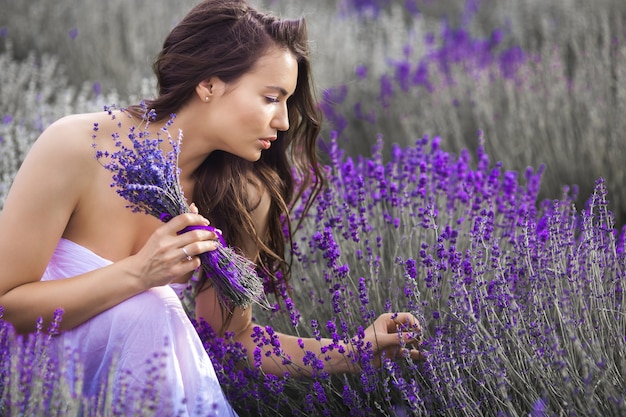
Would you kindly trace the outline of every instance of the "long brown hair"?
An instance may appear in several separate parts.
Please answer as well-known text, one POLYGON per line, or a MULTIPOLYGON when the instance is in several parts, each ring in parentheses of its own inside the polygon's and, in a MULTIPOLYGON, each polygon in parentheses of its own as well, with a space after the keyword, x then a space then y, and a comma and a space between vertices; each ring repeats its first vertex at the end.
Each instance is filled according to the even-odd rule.
MULTIPOLYGON (((277 295, 277 275, 288 279, 291 260, 288 256, 293 230, 290 220, 290 211, 307 189, 305 204, 307 211, 324 182, 317 160, 316 143, 321 129, 321 116, 314 93, 309 56, 307 29, 305 19, 282 19, 257 11, 242 0, 205 0, 198 4, 169 34, 154 65, 158 83, 159 94, 157 99, 146 101, 147 108, 156 110, 156 120, 162 120, 177 112, 194 95, 196 84, 215 76, 228 83, 233 82, 252 69, 257 60, 272 46, 287 48, 296 58, 298 65, 298 77, 295 91, 288 101, 289 131, 279 133, 276 142, 255 162, 249 162, 226 152, 214 151, 193 174, 196 181, 193 198, 201 213, 224 232, 224 237, 231 246, 243 247, 246 242, 254 241, 260 252, 257 263, 260 272, 269 278, 269 286, 277 295), (271 200, 266 234, 262 237, 255 229, 250 213, 259 204, 246 193, 251 185, 269 193, 271 200)), ((141 106, 131 106, 128 110, 135 115, 144 113, 141 106)))

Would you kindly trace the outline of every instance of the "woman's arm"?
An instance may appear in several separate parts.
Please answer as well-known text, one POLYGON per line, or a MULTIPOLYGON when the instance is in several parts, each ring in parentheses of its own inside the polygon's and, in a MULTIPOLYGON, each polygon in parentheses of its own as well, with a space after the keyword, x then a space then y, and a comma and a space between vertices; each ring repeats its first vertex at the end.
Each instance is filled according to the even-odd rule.
MULTIPOLYGON (((176 231, 192 224, 205 224, 206 220, 197 215, 182 216, 159 228, 138 253, 106 267, 72 278, 41 282, 41 277, 60 239, 74 216, 91 216, 81 211, 81 199, 90 191, 99 170, 104 169, 95 161, 91 141, 93 116, 64 118, 50 126, 34 144, 17 174, 0 216, 0 304, 4 310, 4 319, 12 323, 21 332, 33 330, 38 317, 49 320, 57 308, 64 308, 62 329, 72 328, 120 302, 153 286, 165 284, 197 267, 200 263, 196 257, 193 262, 181 262, 180 244, 190 243, 194 240, 212 238, 205 230, 206 237, 195 233, 176 236, 176 231)), ((198 243, 194 253, 209 250, 215 243, 198 243)), ((85 224, 74 224, 79 228, 85 224)))
MULTIPOLYGON (((254 364, 260 360, 263 372, 282 376, 286 371, 295 376, 305 376, 314 374, 321 364, 326 372, 333 373, 354 372, 360 370, 359 349, 351 342, 347 343, 324 338, 300 338, 296 336, 279 333, 268 334, 265 328, 252 322, 251 307, 245 310, 235 309, 226 331, 234 333, 234 341, 242 344, 246 350, 249 363, 254 364), (268 351, 273 352, 266 357, 268 351)), ((382 354, 395 358, 404 348, 413 359, 422 359, 422 354, 417 350, 412 348, 412 343, 416 342, 415 336, 420 334, 419 324, 416 318, 406 312, 398 314, 384 314, 377 318, 364 332, 361 340, 364 344, 371 343, 374 363, 379 366, 382 354)), ((214 288, 209 288, 200 292, 196 298, 196 319, 206 321, 214 330, 222 329, 223 317, 214 288)), ((251 214, 256 230, 261 234, 265 233, 270 202, 267 192, 257 195, 259 188, 251 186, 247 191, 256 208, 251 214)), ((259 250, 252 245, 242 248, 250 259, 255 259, 259 250)))
MULTIPOLYGON (((380 366, 382 357, 395 358, 407 353, 412 359, 423 360, 423 354, 413 345, 419 341, 420 326, 416 318, 407 313, 387 313, 380 316, 366 329, 360 337, 355 337, 347 343, 343 341, 324 338, 304 338, 277 332, 252 322, 251 317, 251 307, 245 310, 235 309, 226 331, 234 334, 233 341, 239 343, 245 348, 249 364, 260 364, 264 372, 281 376, 288 372, 293 376, 310 376, 321 370, 330 373, 341 373, 356 372, 360 371, 360 353, 367 351, 366 345, 371 344, 371 357, 366 360, 372 360, 375 366, 380 366)), ((199 293, 196 299, 196 319, 206 321, 214 329, 221 329, 222 315, 214 289, 210 288, 199 293)))

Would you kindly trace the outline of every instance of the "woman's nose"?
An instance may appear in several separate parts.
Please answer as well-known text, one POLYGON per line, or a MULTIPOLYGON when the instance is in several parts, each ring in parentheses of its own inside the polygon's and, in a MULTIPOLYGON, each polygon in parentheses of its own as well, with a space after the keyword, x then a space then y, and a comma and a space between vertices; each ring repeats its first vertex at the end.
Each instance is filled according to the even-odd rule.
POLYGON ((289 128, 289 122, 287 106, 286 104, 282 106, 277 111, 272 121, 271 127, 279 131, 287 131, 289 128))

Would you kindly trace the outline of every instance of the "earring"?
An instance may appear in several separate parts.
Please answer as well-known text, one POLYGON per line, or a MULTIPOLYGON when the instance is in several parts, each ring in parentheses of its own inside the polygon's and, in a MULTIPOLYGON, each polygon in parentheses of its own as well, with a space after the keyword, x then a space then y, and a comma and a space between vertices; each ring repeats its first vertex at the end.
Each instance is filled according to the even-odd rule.
POLYGON ((209 101, 209 97, 207 96, 206 95, 204 101, 207 102, 209 101))

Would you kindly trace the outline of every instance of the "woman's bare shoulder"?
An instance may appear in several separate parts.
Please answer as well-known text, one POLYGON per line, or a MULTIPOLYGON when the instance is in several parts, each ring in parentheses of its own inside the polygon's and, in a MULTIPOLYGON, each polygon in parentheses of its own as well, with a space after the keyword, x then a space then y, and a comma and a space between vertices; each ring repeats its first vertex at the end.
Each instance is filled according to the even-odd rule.
POLYGON ((117 123, 108 112, 97 112, 68 115, 57 120, 48 126, 34 143, 27 158, 45 158, 49 166, 60 164, 68 168, 76 166, 81 169, 86 169, 85 163, 91 165, 95 158, 95 149, 105 143, 104 136, 109 138, 117 123))
POLYGON ((91 146, 91 140, 93 129, 93 120, 97 120, 102 117, 100 113, 92 113, 88 114, 76 114, 63 117, 50 124, 41 134, 34 144, 32 149, 35 150, 40 147, 45 147, 49 151, 66 151, 72 148, 80 148, 81 144, 91 146))
POLYGON ((15 177, 8 194, 0 218, 0 264, 4 266, 0 276, 0 294, 23 283, 36 280, 40 277, 59 239, 62 235, 86 190, 90 189, 98 172, 93 149, 91 145, 90 120, 96 120, 101 116, 95 114, 70 116, 58 120, 46 128, 30 149, 15 177), (38 255, 28 257, 21 253, 24 246, 29 248, 28 253, 38 255))
POLYGON ((57 120, 48 126, 42 133, 37 142, 44 141, 56 141, 69 144, 73 144, 77 141, 81 142, 85 141, 90 143, 90 139, 96 134, 99 126, 108 122, 111 117, 105 112, 98 112, 96 113, 87 113, 67 115, 57 120))

